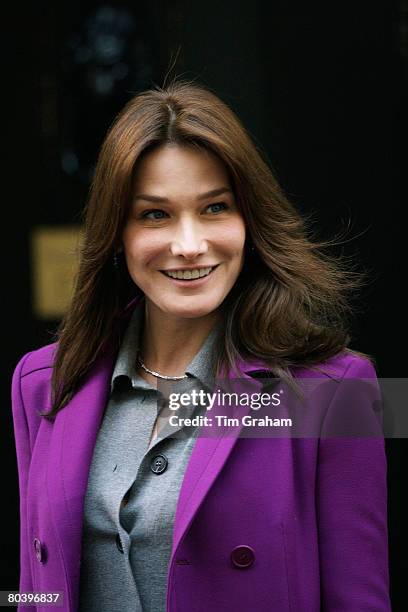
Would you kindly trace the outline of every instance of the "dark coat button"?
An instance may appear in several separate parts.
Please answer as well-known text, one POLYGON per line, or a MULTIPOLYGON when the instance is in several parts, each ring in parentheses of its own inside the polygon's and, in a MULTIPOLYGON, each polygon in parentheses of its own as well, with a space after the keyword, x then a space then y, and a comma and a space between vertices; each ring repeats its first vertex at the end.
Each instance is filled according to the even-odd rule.
POLYGON ((250 546, 244 545, 236 546, 231 553, 231 560, 234 566, 241 568, 245 568, 249 567, 253 564, 255 557, 254 550, 250 546))
POLYGON ((44 552, 43 547, 40 540, 36 537, 33 542, 34 546, 34 548, 37 560, 41 563, 43 563, 45 559, 44 558, 44 552))
POLYGON ((122 555, 124 552, 123 548, 119 534, 117 534, 116 537, 116 545, 120 553, 121 551, 122 555))
POLYGON ((164 454, 159 454, 152 458, 152 460, 150 466, 151 471, 156 474, 160 474, 164 472, 167 469, 168 461, 164 454))

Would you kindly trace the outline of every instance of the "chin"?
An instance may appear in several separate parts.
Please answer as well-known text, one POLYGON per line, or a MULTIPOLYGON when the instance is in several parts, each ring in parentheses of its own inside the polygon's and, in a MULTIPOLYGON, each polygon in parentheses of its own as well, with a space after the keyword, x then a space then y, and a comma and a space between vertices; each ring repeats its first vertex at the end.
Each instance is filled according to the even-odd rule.
POLYGON ((161 308, 162 311, 170 315, 178 317, 191 318, 198 318, 207 316, 213 312, 218 308, 219 304, 217 303, 205 305, 201 303, 197 304, 185 305, 183 308, 179 303, 172 305, 167 305, 161 308))

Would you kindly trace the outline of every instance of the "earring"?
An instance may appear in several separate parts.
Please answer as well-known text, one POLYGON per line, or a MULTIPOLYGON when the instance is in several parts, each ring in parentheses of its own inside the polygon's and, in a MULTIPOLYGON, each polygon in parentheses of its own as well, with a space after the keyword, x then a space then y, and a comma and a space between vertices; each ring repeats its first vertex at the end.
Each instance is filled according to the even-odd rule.
POLYGON ((116 252, 114 252, 113 257, 113 264, 116 269, 119 269, 120 257, 123 252, 123 246, 121 243, 120 245, 116 252))

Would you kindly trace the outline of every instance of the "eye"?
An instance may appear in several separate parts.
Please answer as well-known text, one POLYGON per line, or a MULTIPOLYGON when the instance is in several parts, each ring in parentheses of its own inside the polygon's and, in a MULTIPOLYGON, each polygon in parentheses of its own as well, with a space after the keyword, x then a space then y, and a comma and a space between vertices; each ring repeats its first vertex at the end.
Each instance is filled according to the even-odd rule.
POLYGON ((159 209, 155 209, 146 212, 142 214, 142 218, 151 219, 163 219, 165 214, 167 214, 165 212, 159 209), (148 215, 153 215, 153 218, 152 216, 148 215))
POLYGON ((227 204, 223 202, 218 202, 220 203, 214 203, 208 206, 208 209, 212 209, 212 212, 217 213, 222 212, 222 211, 227 209, 228 207, 228 205, 227 204))

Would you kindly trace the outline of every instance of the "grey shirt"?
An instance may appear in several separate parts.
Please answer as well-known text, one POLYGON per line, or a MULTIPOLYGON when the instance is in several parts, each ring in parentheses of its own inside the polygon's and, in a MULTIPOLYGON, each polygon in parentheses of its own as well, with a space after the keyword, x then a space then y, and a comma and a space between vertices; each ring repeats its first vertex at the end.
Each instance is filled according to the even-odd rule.
MULTIPOLYGON (((135 373, 136 354, 144 315, 142 306, 135 309, 125 334, 116 362, 111 381, 111 393, 97 438, 90 469, 84 509, 79 610, 85 612, 164 612, 166 608, 167 571, 171 552, 174 517, 182 480, 198 434, 198 427, 176 433, 176 428, 165 430, 148 445, 151 434, 160 406, 161 393, 135 373)), ((218 327, 215 326, 200 349, 186 369, 189 378, 175 384, 171 391, 183 392, 212 388, 212 355, 218 327)), ((206 413, 205 406, 186 407, 183 417, 206 413)))

